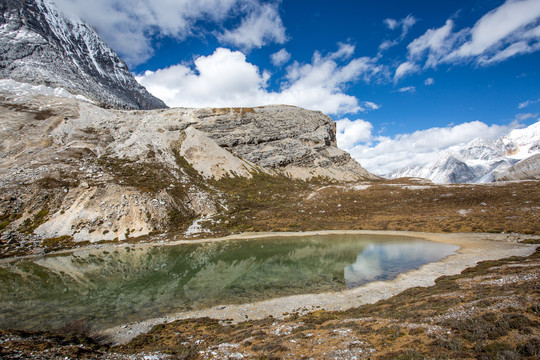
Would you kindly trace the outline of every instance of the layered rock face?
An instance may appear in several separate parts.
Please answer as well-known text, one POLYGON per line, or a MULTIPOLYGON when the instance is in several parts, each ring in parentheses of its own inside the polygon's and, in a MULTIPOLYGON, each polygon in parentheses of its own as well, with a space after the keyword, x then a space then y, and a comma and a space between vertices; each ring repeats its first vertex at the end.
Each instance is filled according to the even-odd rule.
POLYGON ((269 170, 278 170, 294 178, 308 179, 315 177, 326 177, 342 181, 354 181, 360 179, 374 179, 377 178, 364 169, 345 152, 337 148, 335 124, 331 118, 320 112, 311 111, 291 106, 264 106, 266 107, 247 108, 201 109, 192 114, 199 121, 193 126, 204 132, 220 146, 236 156, 269 170))
POLYGON ((1 0, 0 6, 0 78, 10 79, 33 84, 64 88, 73 93, 83 95, 101 106, 128 109, 145 109, 166 108, 163 102, 152 95, 133 78, 127 66, 109 46, 105 44, 94 30, 78 18, 68 18, 58 11, 50 0, 1 0))
POLYGON ((498 181, 507 181, 524 180, 531 179, 540 180, 540 154, 537 154, 520 161, 514 165, 510 167, 505 171, 496 174, 494 178, 498 181))
POLYGON ((104 109, 82 100, 19 93, 15 95, 0 92, 0 199, 1 217, 14 220, 3 232, 6 237, 14 230, 44 238, 54 238, 67 235, 76 240, 109 240, 147 234, 156 231, 179 231, 188 233, 199 226, 197 221, 223 217, 229 207, 230 192, 222 186, 224 181, 229 184, 246 183, 246 179, 252 179, 254 188, 261 176, 278 183, 287 179, 324 179, 332 181, 355 181, 375 179, 346 153, 335 147, 335 129, 333 121, 322 113, 286 106, 234 109, 192 109, 182 108, 140 111, 104 109))

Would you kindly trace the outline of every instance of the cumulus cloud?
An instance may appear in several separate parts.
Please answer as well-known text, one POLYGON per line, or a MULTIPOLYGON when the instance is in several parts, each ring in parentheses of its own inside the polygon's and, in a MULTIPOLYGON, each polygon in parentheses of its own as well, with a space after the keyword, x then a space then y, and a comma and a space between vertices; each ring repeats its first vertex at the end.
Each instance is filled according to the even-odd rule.
POLYGON ((434 79, 430 77, 431 78, 427 78, 424 82, 424 85, 429 86, 434 84, 434 79))
POLYGON ((517 120, 507 125, 488 125, 479 121, 468 122, 448 127, 436 127, 411 133, 397 135, 393 137, 367 137, 366 129, 373 130, 370 123, 364 124, 363 120, 355 129, 345 121, 341 128, 350 129, 345 140, 340 143, 338 137, 338 145, 349 153, 368 170, 374 173, 383 175, 391 172, 396 169, 419 165, 424 165, 436 159, 442 151, 451 151, 453 147, 465 144, 477 138, 498 138, 515 128, 521 127, 517 120))
POLYGON ((338 146, 343 149, 348 149, 352 148, 357 144, 361 142, 367 142, 371 140, 373 127, 371 123, 360 119, 352 121, 348 118, 344 118, 336 121, 336 134, 338 146))
POLYGON ((180 64, 155 71, 147 71, 142 75, 135 78, 153 94, 161 99, 170 106, 200 107, 215 106, 254 106, 253 100, 257 98, 266 86, 268 74, 260 71, 258 67, 247 62, 244 54, 238 51, 233 51, 223 48, 218 48, 212 55, 199 57, 194 62, 194 69, 180 64))
POLYGON ((425 68, 433 68, 442 63, 451 63, 472 61, 479 65, 485 66, 506 60, 516 55, 530 53, 540 50, 540 2, 536 0, 508 0, 503 4, 489 12, 479 19, 472 28, 466 28, 456 31, 454 23, 450 18, 442 27, 428 30, 408 45, 408 62, 416 64, 425 68))
POLYGON ((286 40, 285 28, 278 12, 277 5, 269 4, 256 7, 258 8, 248 16, 244 18, 239 27, 232 30, 227 30, 218 36, 218 39, 224 43, 231 44, 246 50, 253 48, 260 48, 268 43, 276 43, 283 44, 286 40))
POLYGON ((273 65, 278 67, 283 65, 289 61, 291 57, 291 54, 285 49, 281 49, 281 50, 271 55, 271 60, 273 65))
POLYGON ((201 22, 221 27, 228 19, 240 19, 240 26, 233 30, 224 29, 216 34, 233 43, 248 47, 259 47, 270 42, 283 43, 286 39, 283 25, 275 7, 261 4, 258 0, 180 0, 176 1, 164 0, 143 1, 135 0, 55 0, 58 7, 67 14, 80 17, 96 28, 105 41, 123 57, 130 66, 142 64, 154 54, 151 39, 155 36, 169 36, 182 40, 191 36, 203 37, 213 35, 200 26, 201 22))
POLYGON ((369 58, 357 58, 345 61, 339 59, 347 56, 348 52, 342 52, 342 45, 337 51, 324 56, 316 51, 310 64, 295 62, 286 68, 286 75, 278 92, 267 90, 267 84, 270 77, 269 73, 248 62, 243 53, 219 47, 212 55, 197 57, 192 66, 178 65, 152 72, 148 71, 135 78, 153 94, 163 100, 170 106, 198 107, 243 106, 254 106, 270 104, 289 104, 333 114, 352 113, 379 108, 376 104, 360 100, 353 96, 344 93, 347 84, 361 80, 368 81, 381 69, 369 58))

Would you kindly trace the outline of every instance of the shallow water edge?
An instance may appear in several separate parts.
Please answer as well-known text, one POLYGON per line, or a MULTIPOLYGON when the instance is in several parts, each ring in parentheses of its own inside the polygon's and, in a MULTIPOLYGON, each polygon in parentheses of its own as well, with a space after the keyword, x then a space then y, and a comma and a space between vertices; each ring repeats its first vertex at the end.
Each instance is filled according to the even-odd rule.
POLYGON ((25 330, 48 330, 58 328, 75 321, 81 321, 97 331, 129 322, 135 322, 182 312, 206 309, 215 306, 250 303, 296 295, 338 292, 363 285, 369 282, 391 280, 401 274, 454 253, 460 247, 416 238, 390 235, 340 234, 323 235, 238 239, 221 242, 179 244, 172 246, 135 247, 126 246, 113 249, 93 248, 60 255, 15 261, 9 264, 0 264, 0 285, 5 291, 0 292, 1 327, 25 330))
MULTIPOLYGON (((297 233, 248 233, 216 239, 197 240, 197 242, 212 242, 236 239, 248 239, 283 236, 303 236, 345 234, 403 236, 456 245, 460 247, 456 254, 448 256, 440 261, 424 265, 418 269, 399 275, 395 280, 373 282, 357 288, 343 291, 289 296, 239 305, 220 305, 207 309, 183 312, 167 316, 119 326, 101 332, 109 336, 117 343, 125 343, 139 334, 149 331, 153 325, 187 318, 208 317, 222 320, 231 319, 235 322, 268 317, 284 318, 287 314, 296 312, 301 314, 317 310, 343 310, 374 302, 391 297, 408 288, 420 286, 425 287, 433 285, 436 278, 445 275, 454 275, 485 260, 494 260, 512 256, 528 256, 534 252, 537 245, 518 243, 525 238, 540 238, 533 236, 498 234, 466 233, 429 233, 394 231, 345 231, 334 230, 297 233)), ((173 241, 169 244, 190 243, 194 241, 173 241)), ((140 244, 136 246, 157 246, 154 244, 140 244)))

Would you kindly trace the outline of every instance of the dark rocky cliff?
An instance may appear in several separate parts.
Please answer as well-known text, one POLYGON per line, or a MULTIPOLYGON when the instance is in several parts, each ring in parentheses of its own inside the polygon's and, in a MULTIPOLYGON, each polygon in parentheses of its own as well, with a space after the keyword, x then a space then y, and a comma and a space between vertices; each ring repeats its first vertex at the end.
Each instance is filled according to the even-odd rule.
POLYGON ((165 104, 151 94, 133 78, 127 66, 118 56, 99 36, 91 27, 76 17, 68 18, 58 11, 50 0, 1 0, 0 5, 0 78, 7 78, 22 82, 64 88, 73 93, 82 95, 94 101, 101 106, 128 109, 145 109, 166 108, 165 104))

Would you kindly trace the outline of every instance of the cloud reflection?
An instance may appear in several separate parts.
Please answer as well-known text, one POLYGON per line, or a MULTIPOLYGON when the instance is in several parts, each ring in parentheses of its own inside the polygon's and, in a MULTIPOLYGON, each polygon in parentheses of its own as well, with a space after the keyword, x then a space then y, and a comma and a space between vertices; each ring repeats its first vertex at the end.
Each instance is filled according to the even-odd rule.
POLYGON ((451 254, 459 248, 455 245, 426 242, 420 242, 412 241, 408 243, 384 242, 386 243, 373 243, 369 245, 361 252, 357 256, 356 262, 348 266, 344 270, 344 275, 347 288, 352 288, 360 286, 372 281, 385 280, 393 279, 400 273, 409 269, 416 269, 424 264, 437 261, 451 254))

